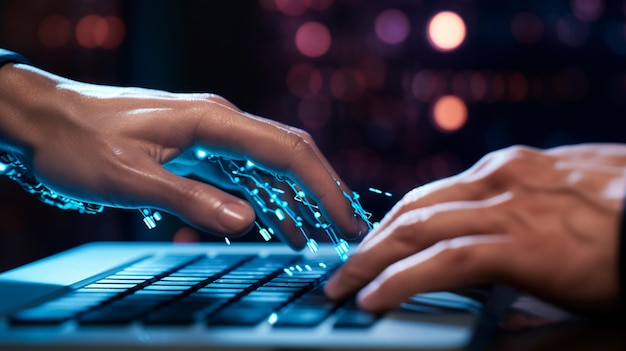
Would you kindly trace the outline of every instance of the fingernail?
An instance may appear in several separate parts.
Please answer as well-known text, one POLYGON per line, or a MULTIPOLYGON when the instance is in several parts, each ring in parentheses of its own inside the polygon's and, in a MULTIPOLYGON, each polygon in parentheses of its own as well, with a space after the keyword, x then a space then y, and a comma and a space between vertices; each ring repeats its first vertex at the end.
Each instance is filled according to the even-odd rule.
POLYGON ((367 234, 369 230, 369 227, 365 221, 359 217, 354 217, 353 221, 354 223, 354 228, 356 229, 356 233, 355 237, 356 239, 361 238, 367 234))
POLYGON ((237 202, 233 203, 229 203, 222 205, 218 216, 218 220, 222 227, 228 230, 238 233, 248 228, 252 220, 254 215, 249 206, 237 202))
POLYGON ((369 284, 360 291, 357 295, 357 299, 359 303, 360 306, 364 308, 371 308, 372 303, 375 297, 375 292, 378 288, 378 284, 374 283, 376 282, 372 282, 369 284))

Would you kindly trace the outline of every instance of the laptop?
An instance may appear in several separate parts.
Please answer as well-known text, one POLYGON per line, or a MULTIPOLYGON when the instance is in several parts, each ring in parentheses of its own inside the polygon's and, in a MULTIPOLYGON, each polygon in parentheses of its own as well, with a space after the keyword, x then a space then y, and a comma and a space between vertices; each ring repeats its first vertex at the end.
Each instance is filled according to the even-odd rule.
POLYGON ((353 300, 331 301, 322 294, 325 280, 341 263, 332 246, 321 244, 317 252, 295 252, 280 243, 209 243, 187 244, 133 242, 98 242, 84 245, 0 274, 0 349, 21 350, 274 350, 350 350, 378 349, 447 350, 480 349, 489 337, 503 303, 485 290, 466 291, 461 293, 441 292, 417 295, 395 310, 376 315, 359 310, 353 300))

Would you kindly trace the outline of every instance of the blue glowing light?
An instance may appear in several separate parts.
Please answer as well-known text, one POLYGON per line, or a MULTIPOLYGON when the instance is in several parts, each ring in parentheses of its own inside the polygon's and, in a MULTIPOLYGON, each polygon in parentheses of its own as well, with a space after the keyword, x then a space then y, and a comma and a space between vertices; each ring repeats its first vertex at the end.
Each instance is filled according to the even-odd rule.
POLYGON ((384 192, 381 190, 371 187, 367 189, 370 190, 368 191, 378 194, 383 195, 388 197, 392 197, 393 195, 389 192, 384 192))
POLYGON ((205 151, 201 149, 197 149, 195 153, 195 155, 199 160, 203 160, 204 159, 208 156, 208 152, 205 151))
POLYGON ((279 208, 274 211, 274 212, 276 216, 279 221, 283 221, 285 218, 284 212, 279 208))
POLYGON ((262 237, 265 241, 269 241, 271 238, 271 236, 267 229, 263 228, 259 231, 259 232, 262 237))
POLYGON ((268 318, 268 323, 272 325, 276 323, 278 319, 278 317, 277 313, 273 312, 268 318))
POLYGON ((152 229, 156 227, 157 223, 155 223, 159 221, 162 219, 162 215, 157 211, 154 211, 148 208, 140 208, 139 211, 142 214, 144 223, 147 227, 148 229, 152 229))
POLYGON ((144 217, 143 222, 144 220, 144 222, 148 228, 148 229, 152 229, 156 227, 156 222, 150 217, 144 217))
POLYGON ((318 251, 319 247, 318 243, 313 239, 311 238, 307 240, 307 245, 310 251, 314 253, 318 251))

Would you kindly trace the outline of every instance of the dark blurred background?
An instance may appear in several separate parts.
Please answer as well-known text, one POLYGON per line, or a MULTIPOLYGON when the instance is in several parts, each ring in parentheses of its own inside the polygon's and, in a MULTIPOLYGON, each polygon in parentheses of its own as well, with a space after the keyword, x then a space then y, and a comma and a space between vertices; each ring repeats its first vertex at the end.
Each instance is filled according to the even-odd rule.
MULTIPOLYGON (((142 86, 180 92, 198 91, 218 93, 245 110, 309 130, 345 182, 362 195, 363 205, 379 219, 405 192, 418 185, 451 175, 468 167, 487 152, 518 143, 543 148, 579 142, 622 142, 626 129, 626 0, 542 0, 494 1, 472 0, 403 1, 333 0, 185 1, 143 0, 0 0, 0 47, 23 53, 38 67, 69 78, 103 84, 142 86), (391 198, 371 193, 369 186, 393 193, 391 198)), ((139 212, 107 209, 101 215, 81 215, 43 205, 8 179, 0 179, 0 271, 85 242, 97 240, 184 240, 190 234, 178 219, 168 216, 154 231, 144 229, 139 212)), ((200 240, 216 240, 206 234, 200 240)))

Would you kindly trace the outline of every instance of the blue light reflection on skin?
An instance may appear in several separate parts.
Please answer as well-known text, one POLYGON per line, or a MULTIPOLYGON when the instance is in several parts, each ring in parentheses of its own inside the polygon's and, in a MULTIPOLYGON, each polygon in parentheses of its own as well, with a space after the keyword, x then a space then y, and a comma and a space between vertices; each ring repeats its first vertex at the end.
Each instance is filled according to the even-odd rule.
MULTIPOLYGON (((217 163, 224 173, 235 184, 240 185, 240 190, 244 191, 257 204, 261 211, 275 215, 278 221, 291 220, 305 238, 310 251, 316 252, 319 246, 315 240, 308 235, 303 224, 303 220, 284 198, 290 196, 299 203, 313 215, 314 226, 324 230, 333 244, 338 255, 343 260, 348 259, 349 246, 347 242, 339 237, 330 224, 321 214, 318 207, 300 187, 292 180, 281 175, 258 168, 252 161, 239 162, 216 155, 212 155, 204 150, 200 150, 195 154, 199 159, 217 163), (287 194, 284 190, 275 187, 265 180, 269 175, 278 183, 284 183, 293 194, 287 194)), ((369 220, 372 215, 363 209, 358 200, 358 194, 342 193, 349 200, 354 210, 355 214, 365 221, 371 229, 373 226, 369 220)), ((261 225, 257 223, 262 236, 267 240, 269 231, 264 231, 261 225)))
MULTIPOLYGON (((262 169, 249 160, 239 161, 215 154, 202 149, 195 149, 194 154, 198 161, 215 163, 228 179, 249 197, 262 212, 274 215, 279 222, 290 220, 305 238, 307 246, 311 252, 316 252, 319 248, 319 244, 306 231, 302 217, 296 211, 287 199, 291 197, 304 211, 308 210, 314 227, 324 231, 332 243, 337 253, 342 260, 347 260, 350 247, 346 241, 338 236, 334 229, 321 213, 317 205, 302 188, 291 179, 281 174, 262 169), (272 184, 282 184, 282 188, 278 188, 269 183, 266 179, 273 179, 272 184)), ((34 193, 40 193, 42 201, 55 205, 63 209, 75 209, 85 213, 95 213, 102 212, 104 206, 95 204, 88 204, 58 195, 39 183, 26 186, 27 190, 34 193)), ((353 209, 355 218, 359 218, 366 222, 370 230, 377 224, 370 221, 371 213, 364 210, 359 201, 359 194, 354 192, 348 193, 342 190, 344 197, 348 199, 353 209)), ((159 212, 148 208, 139 208, 144 224, 150 229, 155 228, 162 217, 159 212)), ((10 163, 0 162, 0 174, 20 178, 20 164, 15 160, 10 163)), ((260 234, 265 241, 269 241, 275 233, 272 229, 263 227, 259 222, 255 222, 260 234)), ((373 188, 368 188, 371 192, 387 196, 392 194, 373 188)), ((229 239, 225 242, 230 245, 229 239)), ((342 185, 337 181, 337 186, 342 185)))
MULTIPOLYGON (((238 185, 240 190, 247 194, 262 212, 274 215, 279 222, 287 220, 291 220, 305 238, 307 246, 311 252, 315 252, 320 248, 315 239, 311 238, 305 229, 302 217, 293 209, 285 198, 289 196, 312 214, 313 225, 326 233, 340 258, 344 261, 348 259, 349 245, 344 239, 340 238, 329 223, 320 212, 319 208, 301 188, 294 181, 279 174, 267 171, 258 167, 250 160, 242 161, 233 160, 229 158, 214 154, 202 149, 196 149, 195 154, 197 160, 216 163, 232 183, 238 185), (272 186, 266 179, 273 178, 275 183, 282 183, 293 193, 288 195, 285 190, 272 186)), ((359 195, 353 191, 352 195, 342 190, 344 196, 349 200, 354 211, 354 215, 367 223, 370 230, 376 225, 370 221, 371 213, 364 210, 359 201, 359 195)), ((139 209, 144 217, 144 222, 149 229, 154 228, 161 217, 158 212, 147 209, 139 209)), ((266 228, 258 222, 254 222, 264 241, 269 241, 274 233, 271 228, 266 228)), ((391 194, 371 187, 369 191, 391 197, 391 194)), ((337 180, 337 186, 341 185, 337 180)))

